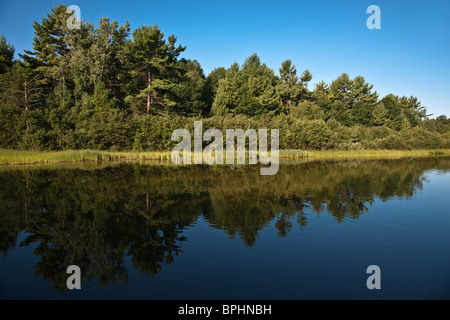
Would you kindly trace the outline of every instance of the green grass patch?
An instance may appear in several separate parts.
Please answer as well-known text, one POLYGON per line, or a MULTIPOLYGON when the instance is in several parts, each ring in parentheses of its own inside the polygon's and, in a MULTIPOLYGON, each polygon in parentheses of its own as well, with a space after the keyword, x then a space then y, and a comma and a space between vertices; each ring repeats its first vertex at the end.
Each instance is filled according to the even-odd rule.
MULTIPOLYGON (((4 165, 29 164, 39 164, 65 162, 85 162, 92 161, 99 162, 122 161, 144 161, 148 160, 159 161, 171 161, 171 151, 151 152, 113 152, 107 151, 85 150, 49 151, 30 151, 8 150, 0 150, 0 164, 4 165)), ((450 149, 442 149, 440 150, 367 150, 343 151, 316 151, 294 150, 280 150, 279 155, 280 159, 298 159, 321 158, 345 158, 366 157, 383 158, 392 157, 425 156, 450 155, 450 149)))

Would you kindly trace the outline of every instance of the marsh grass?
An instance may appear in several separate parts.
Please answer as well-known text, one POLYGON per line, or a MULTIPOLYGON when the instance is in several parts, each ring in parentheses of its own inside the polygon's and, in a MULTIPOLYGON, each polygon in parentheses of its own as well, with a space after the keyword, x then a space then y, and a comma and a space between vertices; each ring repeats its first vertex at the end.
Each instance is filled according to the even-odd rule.
POLYGON ((446 155, 450 155, 450 149, 443 149, 439 150, 359 150, 345 151, 339 150, 317 151, 291 150, 280 150, 280 158, 292 159, 315 158, 342 158, 352 157, 350 158, 359 157, 375 157, 373 158, 382 157, 402 157, 417 156, 446 155))
MULTIPOLYGON (((49 151, 31 151, 9 150, 0 150, 0 164, 39 164, 65 162, 100 162, 123 161, 145 161, 149 160, 158 161, 171 161, 171 151, 139 152, 115 152, 107 151, 85 150, 49 151)), ((315 151, 293 150, 280 150, 279 155, 280 159, 299 159, 322 158, 344 158, 367 157, 381 158, 386 157, 398 157, 415 156, 419 157, 437 155, 450 155, 450 149, 444 149, 440 150, 366 150, 344 151, 315 151)))
POLYGON ((112 152, 106 151, 84 150, 52 151, 28 151, 6 150, 0 150, 0 164, 27 164, 44 163, 67 162, 95 161, 98 162, 128 160, 155 160, 162 161, 171 159, 171 151, 163 152, 112 152))

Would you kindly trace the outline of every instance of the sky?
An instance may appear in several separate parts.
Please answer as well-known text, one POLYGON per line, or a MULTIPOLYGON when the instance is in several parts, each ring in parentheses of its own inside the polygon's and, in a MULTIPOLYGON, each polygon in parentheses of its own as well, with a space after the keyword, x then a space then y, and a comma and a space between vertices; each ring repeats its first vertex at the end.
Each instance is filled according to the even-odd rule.
POLYGON ((157 24, 166 36, 174 33, 179 43, 187 47, 182 57, 198 60, 207 76, 215 67, 228 67, 235 62, 241 64, 252 54, 256 52, 264 63, 278 74, 282 61, 291 59, 300 73, 307 69, 313 74, 310 89, 321 80, 330 83, 345 71, 352 78, 361 75, 371 84, 381 97, 391 93, 401 96, 416 96, 432 115, 431 119, 443 114, 450 118, 450 0, 411 1, 387 0, 358 0, 274 1, 218 0, 202 1, 184 0, 158 1, 68 0, 0 0, 0 33, 16 47, 16 57, 26 49, 32 49, 33 33, 33 21, 39 21, 54 7, 61 3, 67 5, 77 5, 81 11, 81 18, 97 25, 100 18, 105 16, 122 24, 129 22, 132 30, 141 26, 157 24), (380 9, 381 29, 368 29, 366 23, 371 14, 365 11, 371 5, 377 5, 380 9))

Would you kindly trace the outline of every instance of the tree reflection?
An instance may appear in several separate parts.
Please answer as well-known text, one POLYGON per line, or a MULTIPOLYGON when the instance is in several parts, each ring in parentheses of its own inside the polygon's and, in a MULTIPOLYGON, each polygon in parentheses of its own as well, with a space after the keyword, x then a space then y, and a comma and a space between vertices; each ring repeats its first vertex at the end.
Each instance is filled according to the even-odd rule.
POLYGON ((182 251, 182 243, 187 240, 183 234, 185 229, 196 224, 200 216, 212 227, 224 230, 229 237, 239 237, 247 246, 254 246, 262 228, 275 228, 279 236, 286 237, 293 228, 307 228, 309 214, 330 214, 339 224, 347 218, 358 219, 361 214, 367 213, 374 202, 396 198, 411 198, 415 191, 422 188, 424 171, 435 168, 449 171, 450 161, 448 157, 422 159, 319 161, 282 165, 276 176, 260 176, 258 166, 194 166, 120 165, 88 169, 61 168, 56 170, 39 167, 1 169, 0 174, 0 250, 4 256, 18 245, 18 236, 22 231, 26 236, 19 246, 36 245, 33 253, 41 258, 35 267, 35 275, 47 280, 52 287, 60 291, 66 291, 66 268, 73 263, 81 267, 84 282, 96 279, 102 286, 117 281, 127 282, 127 257, 133 267, 143 274, 154 276, 167 264, 173 263, 182 251))

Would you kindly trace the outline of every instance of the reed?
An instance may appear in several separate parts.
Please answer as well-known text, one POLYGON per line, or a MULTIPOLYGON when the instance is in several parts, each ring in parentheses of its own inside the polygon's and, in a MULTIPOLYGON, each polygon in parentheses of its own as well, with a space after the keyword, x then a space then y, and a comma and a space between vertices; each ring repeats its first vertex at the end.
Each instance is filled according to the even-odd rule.
MULTIPOLYGON (((155 161, 171 161, 171 151, 137 152, 139 151, 121 152, 90 150, 45 151, 31 151, 9 150, 2 149, 0 152, 0 164, 36 164, 66 162, 83 162, 94 161, 98 162, 119 161, 127 160, 132 161, 154 160, 155 161)), ((406 157, 411 156, 418 157, 438 155, 450 155, 450 149, 441 149, 439 150, 380 150, 328 151, 283 150, 280 150, 279 155, 280 159, 297 159, 320 158, 344 158, 367 157, 383 158, 384 157, 406 157)))
POLYGON ((336 158, 373 157, 381 157, 385 158, 394 157, 426 156, 439 155, 450 155, 450 149, 442 149, 438 150, 353 150, 349 151, 337 150, 313 150, 309 151, 301 150, 280 150, 280 158, 292 159, 313 158, 336 158))

